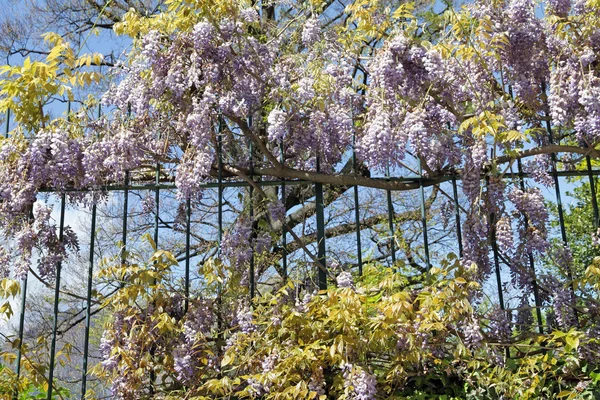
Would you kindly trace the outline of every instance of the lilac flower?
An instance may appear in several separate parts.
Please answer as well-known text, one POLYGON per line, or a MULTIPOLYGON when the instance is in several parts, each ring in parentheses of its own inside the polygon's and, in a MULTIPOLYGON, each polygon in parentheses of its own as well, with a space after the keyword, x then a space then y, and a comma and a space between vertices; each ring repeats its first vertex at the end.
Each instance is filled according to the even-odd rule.
POLYGON ((576 325, 576 319, 573 307, 573 296, 565 286, 555 277, 546 275, 539 278, 540 280, 547 289, 550 295, 553 306, 554 317, 558 328, 567 330, 576 325))
POLYGON ((549 173, 550 169, 550 159, 548 155, 536 155, 533 161, 526 161, 523 166, 523 171, 528 174, 532 177, 534 181, 547 187, 553 186, 554 182, 552 178, 549 173))
POLYGON ((350 272, 346 271, 342 271, 336 278, 336 280, 338 288, 354 288, 354 284, 352 275, 350 272))
POLYGON ((476 170, 480 171, 483 165, 488 161, 487 152, 487 146, 484 140, 478 140, 475 144, 471 149, 471 157, 473 161, 473 166, 476 170))
POLYGON ((531 308, 526 298, 524 296, 519 303, 519 309, 516 317, 515 326, 518 330, 523 331, 528 331, 531 327, 533 323, 533 317, 531 308))
POLYGON ((510 221, 507 217, 504 217, 499 219, 496 225, 496 241, 500 250, 504 252, 508 252, 512 250, 513 246, 513 233, 510 221))
POLYGON ((549 15, 554 15, 565 18, 569 12, 571 5, 571 0, 550 0, 548 3, 548 11, 549 15))
POLYGON ((142 199, 141 206, 141 212, 144 214, 149 214, 154 212, 156 208, 155 200, 154 196, 150 195, 148 195, 142 199))
POLYGON ((161 41, 161 33, 155 30, 152 30, 142 37, 142 53, 149 62, 151 63, 155 62, 158 54, 159 54, 161 46, 160 39, 161 41))
POLYGON ((508 199, 514 204, 517 210, 528 217, 529 225, 525 231, 525 224, 521 225, 520 235, 526 253, 536 252, 543 253, 548 248, 546 223, 548 219, 548 212, 545 206, 543 196, 538 188, 532 188, 524 191, 515 187, 508 195, 508 199))
POLYGON ((286 215, 286 211, 285 207, 282 203, 281 201, 277 200, 275 201, 269 202, 267 206, 270 218, 272 222, 283 222, 286 215))
POLYGON ((490 321, 489 326, 489 336, 495 340, 502 342, 506 341, 511 337, 512 333, 512 329, 511 314, 497 306, 495 306, 491 313, 490 313, 488 317, 490 321))
POLYGON ((177 374, 177 379, 181 382, 187 383, 191 381, 194 375, 194 369, 192 357, 190 354, 186 354, 179 357, 179 356, 174 358, 174 369, 177 374))
POLYGON ((286 120, 287 118, 286 113, 279 109, 275 108, 270 113, 268 117, 267 121, 269 125, 267 129, 268 136, 270 141, 277 143, 286 136, 286 120))
POLYGON ((257 12, 254 8, 245 8, 240 11, 240 15, 243 20, 249 23, 259 22, 259 16, 257 12))
POLYGON ((347 395, 347 399, 352 400, 374 400, 377 393, 377 389, 376 384, 377 384, 376 377, 368 373, 362 368, 354 366, 351 364, 345 364, 340 367, 342 368, 344 380, 344 385, 347 395))
POLYGON ((315 96, 314 79, 307 77, 303 77, 298 83, 298 91, 297 89, 298 100, 305 103, 311 101, 315 96))
POLYGON ((223 239, 221 248, 224 255, 236 266, 237 270, 241 272, 246 270, 246 266, 249 261, 252 254, 251 240, 252 224, 248 218, 242 217, 237 221, 232 229, 225 233, 223 239))
POLYGON ((252 311, 248 306, 244 306, 238 310, 236 316, 236 320, 241 332, 244 333, 249 333, 254 332, 256 328, 253 322, 253 315, 252 311))
POLYGON ((272 239, 271 235, 267 232, 262 232, 260 233, 259 233, 254 241, 254 250, 256 254, 267 252, 270 250, 272 243, 272 239))
POLYGON ((561 271, 566 272, 571 270, 573 262, 573 257, 570 248, 563 244, 554 248, 552 253, 555 263, 560 269, 561 271))
POLYGON ((187 208, 186 203, 181 202, 178 205, 176 213, 173 224, 173 229, 178 230, 184 230, 186 226, 187 222, 187 208))
POLYGON ((275 351, 271 353, 271 354, 264 358, 264 359, 261 363, 261 368, 263 373, 267 373, 273 370, 276 364, 279 359, 279 354, 275 351))
POLYGON ((463 326, 464 338, 465 343, 469 349, 473 349, 478 348, 483 340, 483 336, 480 330, 479 324, 476 318, 474 316, 472 321, 470 321, 463 326))
POLYGON ((9 253, 4 247, 0 247, 0 280, 9 277, 10 265, 9 263, 12 257, 11 257, 9 253))
POLYGON ((203 21, 195 25, 193 31, 192 36, 194 43, 194 47, 198 50, 205 50, 211 47, 211 41, 213 38, 214 33, 214 29, 212 25, 208 22, 203 21))
POLYGON ((305 313, 307 310, 308 304, 311 302, 314 295, 313 293, 305 293, 303 296, 301 302, 298 298, 296 301, 295 308, 296 306, 297 311, 301 313, 305 313))
POLYGON ((317 17, 313 16, 307 19, 302 30, 302 43, 306 46, 310 46, 317 41, 318 41, 321 34, 321 30, 319 20, 317 17))
POLYGON ((270 391, 268 386, 261 383, 261 382, 254 378, 248 378, 247 381, 248 386, 250 390, 249 390, 252 395, 256 397, 260 397, 265 395, 266 394, 270 391))

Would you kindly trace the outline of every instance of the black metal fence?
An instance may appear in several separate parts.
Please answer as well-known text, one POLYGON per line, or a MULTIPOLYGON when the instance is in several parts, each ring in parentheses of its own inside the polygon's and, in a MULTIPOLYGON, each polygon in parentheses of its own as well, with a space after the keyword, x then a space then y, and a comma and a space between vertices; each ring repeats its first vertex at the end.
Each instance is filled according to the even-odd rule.
MULTIPOLYGON (((397 265, 399 226, 406 221, 399 217, 398 208, 415 207, 410 222, 421 225, 416 239, 411 242, 427 270, 436 262, 430 251, 437 245, 442 251, 455 251, 462 257, 463 247, 461 199, 459 192, 460 174, 453 174, 430 178, 422 176, 393 177, 388 170, 386 175, 376 179, 413 183, 418 184, 417 194, 398 205, 392 190, 377 190, 387 218, 383 220, 366 216, 363 208, 363 198, 370 189, 357 186, 343 188, 342 193, 345 197, 343 244, 351 249, 347 252, 356 258, 346 257, 346 263, 359 274, 363 274, 363 265, 370 259, 378 259, 391 265, 397 265), (427 196, 434 188, 441 189, 452 206, 451 220, 444 226, 435 228, 438 236, 444 235, 444 242, 430 243, 433 216, 427 196), (365 235, 374 236, 374 232, 384 239, 380 242, 371 241, 373 247, 385 247, 385 251, 365 253, 365 235), (387 234, 381 235, 381 227, 385 227, 387 234), (448 246, 448 240, 454 240, 454 246, 448 246), (349 241, 353 235, 354 245, 349 241)), ((275 189, 281 202, 285 205, 288 218, 300 204, 286 205, 286 196, 289 190, 298 187, 309 188, 309 199, 315 203, 313 222, 317 231, 302 236, 311 240, 305 244, 316 247, 316 258, 309 262, 315 270, 316 283, 319 289, 327 289, 328 273, 328 247, 340 243, 327 234, 328 225, 334 217, 325 218, 333 202, 326 199, 329 188, 320 183, 301 180, 264 180, 254 179, 254 183, 224 177, 220 139, 217 165, 218 176, 215 182, 206 183, 202 188, 216 198, 216 211, 214 203, 208 206, 212 217, 216 217, 216 229, 206 228, 209 235, 215 237, 219 249, 226 229, 226 214, 233 215, 236 210, 226 198, 226 190, 245 191, 252 198, 255 187, 275 189)), ((161 181, 161 165, 157 164, 154 182, 134 182, 128 172, 123 183, 93 189, 109 193, 111 199, 120 197, 120 250, 123 261, 132 245, 129 240, 132 218, 143 218, 139 215, 131 217, 132 195, 137 195, 132 203, 139 204, 140 193, 146 193, 154 197, 154 218, 150 223, 155 244, 161 248, 162 231, 173 227, 161 217, 166 214, 164 198, 176 189, 173 183, 161 181)), ((87 263, 85 296, 81 298, 83 306, 69 322, 70 327, 83 323, 83 344, 81 352, 80 398, 84 398, 87 389, 90 366, 90 333, 94 316, 97 312, 93 298, 95 270, 100 260, 97 247, 98 207, 95 203, 89 210, 89 243, 87 263)), ((589 179, 594 216, 593 227, 598 228, 598 207, 596 199, 595 177, 600 171, 593 169, 590 158, 586 158, 587 170, 566 171, 558 170, 556 157, 553 153, 550 173, 554 182, 554 195, 561 241, 568 245, 560 184, 563 177, 581 177, 589 179)), ((67 330, 61 323, 61 287, 64 283, 63 265, 58 263, 54 285, 52 318, 47 377, 48 386, 47 399, 53 398, 56 368, 57 343, 67 330)), ((185 293, 185 310, 187 310, 191 284, 194 257, 198 257, 198 252, 193 251, 193 241, 199 238, 194 233, 194 205, 189 199, 184 203, 185 211, 184 227, 178 233, 183 235, 183 247, 179 249, 185 293)), ((289 239, 299 240, 295 227, 283 223, 280 240, 272 245, 272 251, 278 251, 281 274, 286 278, 290 270, 290 258, 293 253, 306 250, 295 247, 293 251, 289 250, 289 239)), ((14 366, 18 378, 22 372, 23 349, 28 297, 28 275, 21 281, 21 297, 17 333, 17 355, 14 366)), ((505 291, 503 287, 502 261, 492 232, 490 243, 498 301, 501 308, 506 310, 505 291)), ((59 240, 63 240, 67 211, 67 195, 76 190, 68 188, 59 192, 45 190, 51 196, 59 196, 58 218, 59 240)), ((517 180, 522 189, 529 178, 518 160, 517 171, 506 172, 505 179, 517 180)), ((250 260, 249 291, 251 298, 257 294, 254 252, 250 260)), ((544 333, 539 293, 534 282, 534 299, 539 333, 544 333)), ((357 171, 357 156, 353 152, 351 160, 353 171, 357 171)), ((536 260, 529 254, 529 266, 533 272, 536 267, 536 260)), ((250 201, 249 216, 254 216, 254 204, 250 201)), ((6 135, 9 135, 9 115, 6 125, 6 135)), ((548 125, 548 133, 552 139, 552 131, 548 125)), ((285 161, 281 150, 281 162, 285 161)), ((14 399, 19 396, 15 390, 14 399)))

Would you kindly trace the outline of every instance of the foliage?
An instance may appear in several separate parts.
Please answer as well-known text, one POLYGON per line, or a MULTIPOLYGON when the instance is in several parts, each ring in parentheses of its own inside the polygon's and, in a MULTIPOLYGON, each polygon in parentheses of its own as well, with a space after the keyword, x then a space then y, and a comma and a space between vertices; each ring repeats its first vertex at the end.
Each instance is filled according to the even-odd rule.
MULTIPOLYGON (((168 252, 157 251, 147 263, 104 269, 101 275, 119 272, 130 275, 128 286, 109 304, 114 316, 106 327, 103 342, 104 360, 95 371, 111 385, 114 395, 124 398, 144 397, 209 399, 220 398, 304 399, 311 398, 361 399, 490 398, 581 398, 600 389, 598 366, 583 355, 598 352, 597 337, 587 335, 579 329, 558 330, 542 335, 517 326, 512 331, 503 311, 485 306, 477 298, 480 289, 475 266, 466 269, 452 256, 438 268, 431 269, 426 285, 420 288, 408 286, 405 278, 388 268, 372 263, 355 283, 346 275, 339 275, 337 285, 317 293, 303 292, 298 298, 295 286, 290 282, 277 291, 255 299, 251 303, 234 305, 235 318, 218 316, 218 299, 195 292, 188 313, 182 313, 182 298, 168 294, 173 277, 169 270, 174 261, 168 252)), ((600 275, 596 266, 591 266, 581 284, 600 290, 600 275)), ((226 276, 228 272, 212 269, 215 276, 226 276)), ((224 284, 223 293, 235 287, 224 284)))
MULTIPOLYGON (((533 0, 482 0, 460 7, 449 7, 440 15, 416 5, 383 0, 356 0, 339 9, 338 2, 170 0, 157 15, 142 15, 133 8, 115 25, 115 33, 130 36, 133 45, 125 60, 115 67, 111 86, 101 100, 111 111, 103 118, 90 115, 97 98, 86 103, 78 113, 52 119, 42 108, 57 95, 69 99, 73 88, 101 80, 99 73, 85 69, 102 62, 98 55, 80 56, 59 34, 46 35, 51 48, 44 62, 25 59, 22 65, 1 68, 7 78, 0 82, 0 111, 12 109, 17 126, 0 144, 0 219, 5 240, 0 248, 0 277, 21 278, 30 273, 52 282, 58 266, 80 247, 76 233, 68 227, 58 236, 49 206, 33 205, 44 190, 57 190, 71 203, 98 204, 104 199, 102 188, 125 181, 148 185, 165 179, 177 186, 177 223, 181 226, 187 204, 203 202, 205 184, 240 178, 253 188, 234 205, 238 214, 222 239, 203 248, 198 292, 188 298, 174 274, 175 256, 159 249, 147 262, 118 254, 98 275, 115 292, 94 294, 113 317, 106 327, 100 347, 103 359, 94 372, 109 383, 115 398, 195 397, 334 398, 354 399, 451 397, 456 398, 572 398, 598 389, 598 259, 571 280, 573 261, 569 247, 552 245, 549 214, 541 187, 552 187, 558 153, 564 168, 581 168, 583 155, 600 159, 600 2, 552 0, 542 14, 533 0), (295 229, 286 226, 300 204, 280 204, 280 192, 263 190, 254 180, 295 179, 332 187, 338 197, 351 186, 409 192, 457 176, 461 177, 462 257, 446 256, 432 267, 409 264, 405 277, 374 262, 356 284, 347 266, 335 269, 337 286, 314 294, 307 285, 289 284, 287 272, 279 268, 281 231, 285 229, 308 260, 293 267, 324 268, 314 255, 295 229), (490 298, 483 288, 503 262, 508 268, 518 307, 490 298), (257 277, 254 268, 276 270, 269 289, 260 297, 243 303, 257 277), (558 274, 536 273, 534 259, 548 258, 558 274), (383 173, 428 179, 380 179, 383 173), (11 270, 5 267, 10 259, 18 260, 11 270)), ((161 205, 143 201, 142 214, 150 214, 161 205)), ((14 297, 14 280, 2 289, 14 297)), ((302 199, 321 197, 317 187, 302 199)), ((33 366, 28 375, 44 376, 33 366)), ((315 215, 309 211, 296 221, 315 215)))
MULTIPOLYGON (((576 186, 567 194, 572 197, 574 201, 566 207, 564 214, 565 228, 568 236, 569 246, 573 259, 572 265, 576 276, 582 276, 588 266, 592 264, 594 258, 599 255, 598 249, 596 243, 598 233, 594 232, 594 228, 597 224, 594 221, 594 212, 592 204, 589 180, 586 178, 572 183, 576 186)), ((598 181, 594 178, 594 185, 598 181)), ((560 246, 557 242, 554 246, 560 246)), ((558 229, 557 225, 554 229, 558 229)))
POLYGON ((66 96, 72 101, 73 97, 72 88, 79 86, 84 86, 100 80, 101 76, 97 71, 82 71, 82 67, 101 64, 102 58, 101 54, 90 54, 80 55, 62 38, 58 34, 49 33, 43 36, 49 48, 49 52, 44 61, 32 61, 29 57, 25 58, 23 65, 11 66, 5 65, 0 68, 0 74, 5 76, 5 79, 0 81, 0 112, 6 113, 8 109, 14 114, 16 122, 26 131, 37 131, 45 126, 50 120, 50 116, 44 115, 43 109, 53 96, 66 96))

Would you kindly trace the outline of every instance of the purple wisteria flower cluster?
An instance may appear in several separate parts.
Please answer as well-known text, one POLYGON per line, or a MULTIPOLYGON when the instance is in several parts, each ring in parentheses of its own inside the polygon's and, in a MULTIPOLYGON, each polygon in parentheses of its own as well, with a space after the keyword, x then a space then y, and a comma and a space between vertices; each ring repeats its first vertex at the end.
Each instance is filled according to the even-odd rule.
MULTIPOLYGON (((0 247, 0 277, 24 277, 35 257, 40 278, 52 281, 58 265, 79 248, 76 234, 67 226, 60 240, 50 207, 38 206, 39 193, 54 188, 72 203, 97 204, 104 186, 131 180, 152 183, 156 175, 176 184, 178 208, 173 226, 181 230, 186 226, 186 200, 201 201, 205 184, 240 179, 253 187, 254 193, 230 207, 241 206, 214 253, 230 267, 215 287, 202 275, 198 281, 214 302, 190 298, 186 315, 183 295, 169 294, 162 304, 153 298, 127 315, 118 310, 100 342, 101 367, 117 376, 111 387, 116 398, 137 398, 132 387, 153 384, 146 376, 160 356, 166 366, 160 378, 186 388, 204 370, 223 380, 230 355, 239 343, 252 342, 267 328, 258 325, 257 304, 229 298, 222 281, 229 279, 244 286, 258 277, 248 275, 253 255, 262 262, 255 270, 272 271, 281 248, 275 244, 290 209, 254 184, 277 180, 304 180, 346 189, 358 184, 379 190, 389 188, 411 190, 439 184, 457 176, 462 192, 455 210, 445 206, 444 219, 456 210, 462 235, 462 254, 453 273, 474 272, 474 282, 456 280, 454 294, 461 285, 484 285, 498 265, 507 266, 517 297, 517 310, 496 306, 484 315, 468 314, 462 326, 429 323, 425 301, 419 306, 408 295, 395 309, 374 313, 378 325, 392 326, 381 346, 392 343, 393 356, 410 354, 417 345, 427 357, 442 360, 451 341, 436 331, 451 330, 473 354, 491 340, 504 344, 517 334, 527 335, 534 323, 528 293, 540 288, 547 327, 567 330, 578 325, 577 304, 573 287, 554 276, 535 276, 529 260, 542 260, 569 277, 574 259, 567 244, 553 246, 549 207, 542 191, 555 185, 556 155, 573 169, 585 155, 598 156, 596 148, 600 143, 600 28, 589 23, 599 11, 591 1, 549 0, 545 16, 540 16, 533 0, 478 0, 447 16, 440 35, 428 41, 420 17, 392 17, 396 26, 386 26, 387 16, 373 11, 371 24, 382 25, 385 36, 359 22, 348 24, 363 36, 355 38, 313 4, 301 7, 292 0, 273 0, 273 14, 287 14, 283 22, 267 21, 268 7, 249 6, 250 2, 235 2, 207 11, 184 2, 174 8, 183 13, 174 18, 150 18, 139 24, 128 59, 113 68, 113 82, 101 101, 111 116, 95 120, 82 117, 50 121, 36 133, 17 130, 0 144, 0 219, 9 240, 0 247), (424 308, 405 321, 399 321, 396 313, 411 309, 424 308), (125 354, 144 353, 125 368, 125 354), (381 179, 382 173, 414 177, 409 179, 381 179), (152 351, 142 346, 151 338, 152 351), (136 385, 126 379, 138 374, 136 385)), ((317 358, 316 352, 328 352, 347 400, 371 400, 384 385, 381 373, 351 353, 365 343, 324 340, 302 356, 317 358)), ((302 293, 290 302, 289 320, 274 314, 268 324, 291 343, 320 318, 322 293, 302 293)), ((251 397, 267 396, 274 390, 268 379, 287 360, 282 352, 265 352, 248 367, 260 372, 234 381, 251 397)), ((320 319, 330 322, 360 315, 359 298, 371 296, 346 269, 335 276, 331 290, 348 300, 348 309, 320 319)), ((304 388, 324 397, 331 371, 315 363, 302 367, 304 388)), ((143 215, 157 212, 154 197, 146 196, 139 205, 143 215)), ((299 204, 317 195, 311 192, 294 195, 299 204)), ((471 290, 469 301, 482 302, 482 291, 471 290)), ((383 283, 373 297, 390 299, 383 283)), ((425 298, 426 286, 415 289, 414 298, 425 298)), ((277 287, 281 283, 275 275, 264 287, 277 287)), ((589 322, 585 329, 595 335, 597 322, 589 322)), ((432 366, 419 358, 416 362, 425 371, 432 366)), ((446 309, 435 314, 440 319, 450 314, 446 309)), ((594 232, 593 245, 600 243, 599 232, 594 232)), ((305 245, 301 238, 292 252, 305 245)))
MULTIPOLYGON (((502 205, 509 199, 523 216, 528 213, 523 203, 540 200, 514 192, 515 183, 503 184, 502 171, 493 161, 505 151, 518 151, 527 135, 533 146, 543 147, 549 143, 545 120, 557 129, 572 130, 580 146, 592 146, 600 140, 599 80, 596 56, 600 49, 600 33, 592 31, 574 38, 560 31, 561 27, 537 16, 533 0, 508 0, 499 5, 483 0, 466 7, 462 12, 481 20, 471 52, 463 49, 460 35, 435 45, 409 35, 410 30, 396 30, 368 57, 356 56, 345 47, 345 38, 323 24, 326 17, 312 10, 283 28, 260 23, 262 17, 255 8, 234 6, 229 16, 214 20, 200 15, 186 30, 143 29, 128 60, 114 67, 115 81, 102 99, 105 105, 116 109, 111 120, 89 121, 82 131, 75 123, 48 125, 29 140, 17 135, 0 146, 3 179, 0 185, 1 214, 24 214, 42 188, 97 189, 108 183, 122 182, 127 171, 138 171, 159 161, 175 165, 173 175, 180 199, 200 198, 202 185, 216 177, 220 158, 231 175, 248 169, 247 145, 252 141, 261 153, 255 163, 269 174, 279 175, 282 167, 275 163, 282 145, 286 167, 297 170, 314 169, 318 158, 322 174, 335 171, 355 142, 359 162, 376 172, 392 168, 401 173, 412 169, 408 165, 418 161, 423 175, 434 177, 447 172, 458 172, 469 204, 464 238, 465 262, 477 262, 484 277, 490 271, 487 250, 491 233, 498 237, 501 251, 508 256, 545 251, 547 242, 544 224, 528 214, 529 225, 502 205), (482 184, 484 174, 489 178, 489 185, 482 184), (255 34, 258 25, 264 38, 255 34)), ((524 163, 524 171, 540 184, 551 186, 549 152, 542 152, 524 163)), ((560 17, 589 15, 591 5, 563 1, 549 4, 548 13, 560 17)), ((241 265, 248 259, 247 246, 239 246, 234 260, 241 265)), ((269 236, 261 236, 253 246, 268 248, 269 236)), ((245 238, 248 228, 241 223, 235 235, 245 238)), ((74 201, 93 195, 69 194, 74 201)), ((150 200, 144 202, 143 211, 150 212, 150 200)))
POLYGON ((375 376, 370 374, 362 368, 351 364, 345 364, 340 367, 342 368, 344 380, 344 386, 347 391, 347 398, 353 400, 373 400, 376 398, 377 390, 377 381, 375 376))

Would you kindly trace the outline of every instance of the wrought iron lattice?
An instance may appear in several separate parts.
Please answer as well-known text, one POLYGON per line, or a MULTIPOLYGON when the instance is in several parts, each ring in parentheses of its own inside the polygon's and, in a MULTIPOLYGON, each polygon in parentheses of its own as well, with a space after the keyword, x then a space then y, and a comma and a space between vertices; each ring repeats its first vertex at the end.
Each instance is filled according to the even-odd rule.
MULTIPOLYGON (((224 189, 235 188, 248 191, 252 200, 255 187, 276 187, 280 189, 279 199, 285 206, 287 188, 299 186, 314 187, 317 256, 314 262, 318 289, 326 289, 328 284, 326 219, 325 214, 326 206, 325 197, 327 189, 322 183, 297 179, 255 180, 251 181, 224 179, 221 135, 216 137, 218 142, 218 173, 216 182, 208 182, 202 185, 202 190, 217 189, 217 235, 216 240, 220 254, 224 231, 224 189)), ((434 178, 425 177, 419 168, 420 176, 393 177, 388 170, 385 176, 377 179, 384 181, 409 182, 417 185, 424 257, 427 270, 432 267, 428 229, 428 218, 425 192, 426 188, 448 183, 451 187, 450 198, 453 204, 454 230, 458 255, 463 256, 463 242, 461 210, 458 183, 462 179, 459 173, 442 175, 434 178)), ((161 181, 161 166, 158 162, 155 167, 155 178, 153 182, 137 183, 132 182, 130 172, 126 172, 124 181, 93 189, 104 192, 122 194, 121 262, 126 264, 127 260, 130 202, 130 194, 135 191, 154 194, 155 207, 153 225, 153 240, 159 246, 161 222, 161 197, 165 191, 177 189, 174 183, 161 181)), ((88 378, 90 367, 90 332, 94 314, 92 310, 92 297, 94 286, 94 270, 98 263, 95 251, 97 218, 97 204, 92 204, 86 292, 85 301, 85 317, 77 321, 84 324, 84 338, 80 397, 84 399, 88 386, 88 378)), ((558 213, 558 222, 562 241, 568 245, 559 177, 586 177, 589 181, 594 216, 593 227, 598 228, 600 220, 596 196, 595 177, 600 175, 600 170, 594 170, 589 156, 585 157, 587 169, 574 171, 558 171, 556 154, 551 154, 551 175, 554 182, 554 192, 558 213)), ((56 364, 56 345, 61 333, 58 327, 60 318, 61 274, 62 264, 58 263, 55 282, 51 342, 47 377, 48 385, 47 399, 53 398, 56 364)), ((188 312, 191 283, 193 206, 191 199, 185 201, 184 253, 184 311, 188 312)), ((356 257, 356 270, 362 276, 365 259, 362 237, 365 227, 361 225, 361 185, 351 185, 356 257)), ((21 294, 17 336, 18 340, 17 355, 14 367, 18 378, 22 372, 22 350, 25 328, 28 279, 27 273, 21 280, 21 294)), ((391 264, 396 264, 397 247, 394 238, 396 234, 393 189, 385 189, 387 219, 386 223, 391 238, 389 243, 391 264)), ((493 229, 490 242, 498 295, 498 302, 502 310, 506 309, 500 258, 493 229)), ((43 188, 41 192, 58 194, 60 198, 59 215, 59 240, 63 240, 66 212, 66 194, 82 190, 68 187, 59 191, 52 188, 43 188)), ((281 228, 281 264, 282 278, 287 278, 289 271, 288 235, 294 235, 293 228, 284 223, 281 228)), ((505 172, 504 179, 517 180, 522 190, 530 176, 523 171, 521 160, 517 160, 517 173, 505 172)), ((540 297, 537 285, 534 280, 533 291, 538 331, 544 334, 540 297)), ((250 262, 250 297, 256 296, 254 253, 250 262)), ((535 277, 536 263, 532 254, 528 254, 529 267, 535 277)), ((358 174, 356 153, 352 151, 352 170, 358 174)), ((283 144, 279 144, 280 162, 285 163, 283 144)), ((5 128, 5 137, 9 135, 10 117, 9 111, 5 128)), ((253 204, 250 200, 250 215, 254 214, 253 204)), ((552 132, 549 125, 547 129, 552 143, 552 132)), ((249 148, 251 167, 253 149, 249 148)), ((481 175, 481 181, 486 182, 487 176, 481 175)), ((320 171, 318 157, 316 171, 320 171)), ((15 389, 14 398, 19 396, 15 389)), ((495 220, 493 213, 489 219, 495 220)), ((572 271, 568 276, 572 281, 572 271)))

